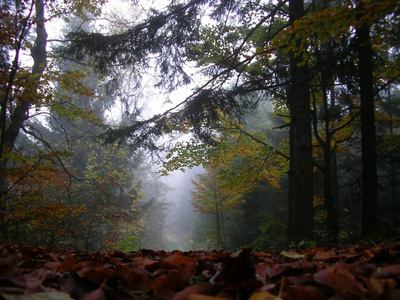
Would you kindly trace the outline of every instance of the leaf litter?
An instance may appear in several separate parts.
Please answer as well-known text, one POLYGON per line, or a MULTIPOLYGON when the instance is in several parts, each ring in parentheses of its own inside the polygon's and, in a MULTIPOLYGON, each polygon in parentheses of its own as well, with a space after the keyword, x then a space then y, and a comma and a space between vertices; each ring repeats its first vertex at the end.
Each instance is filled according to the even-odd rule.
POLYGON ((371 245, 365 244, 340 247, 320 247, 293 251, 256 251, 246 248, 234 253, 227 251, 192 251, 188 252, 140 250, 135 252, 124 253, 120 251, 112 251, 108 253, 16 245, 0 245, 0 299, 12 300, 81 299, 91 299, 95 300, 116 299, 214 300, 227 299, 273 300, 340 299, 400 299, 400 243, 371 245))

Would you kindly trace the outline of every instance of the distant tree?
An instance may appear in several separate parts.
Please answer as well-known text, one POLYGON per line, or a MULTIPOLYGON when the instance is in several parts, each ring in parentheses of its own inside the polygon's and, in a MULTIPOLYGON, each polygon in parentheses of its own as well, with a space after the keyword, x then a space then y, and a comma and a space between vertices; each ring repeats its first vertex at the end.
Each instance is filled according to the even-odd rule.
POLYGON ((167 216, 168 212, 171 207, 171 203, 168 202, 166 195, 169 189, 167 185, 160 180, 159 176, 151 166, 143 164, 143 166, 148 168, 147 172, 142 170, 138 175, 141 179, 141 188, 143 196, 141 198, 137 208, 138 208, 139 217, 138 222, 138 235, 139 239, 138 241, 141 248, 152 249, 165 249, 167 242, 166 232, 168 232, 167 228, 167 216))
POLYGON ((233 211, 234 207, 243 202, 242 197, 243 195, 235 191, 233 192, 224 186, 224 181, 221 180, 218 167, 209 167, 206 173, 197 175, 197 180, 192 181, 195 189, 192 193, 192 202, 195 211, 204 214, 212 214, 215 218, 215 225, 214 229, 215 235, 215 240, 217 249, 222 249, 226 248, 226 242, 225 224, 226 216, 228 213, 233 211))
POLYGON ((377 148, 378 170, 378 178, 380 187, 379 194, 380 199, 379 204, 383 226, 388 229, 396 230, 399 223, 399 172, 398 172, 400 160, 400 137, 397 130, 400 124, 400 112, 399 107, 400 93, 397 87, 392 87, 389 85, 386 90, 380 93, 381 98, 377 107, 378 112, 377 117, 377 148))

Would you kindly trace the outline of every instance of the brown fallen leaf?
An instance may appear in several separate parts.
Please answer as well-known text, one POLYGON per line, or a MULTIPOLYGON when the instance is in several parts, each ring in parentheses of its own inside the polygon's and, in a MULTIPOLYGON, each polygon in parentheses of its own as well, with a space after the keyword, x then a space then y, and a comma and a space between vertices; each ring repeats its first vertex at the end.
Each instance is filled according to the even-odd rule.
POLYGON ((108 268, 106 268, 102 265, 98 265, 94 266, 86 266, 76 272, 83 278, 85 278, 99 285, 104 281, 104 279, 112 277, 114 273, 114 271, 108 268))
POLYGON ((71 272, 68 277, 67 281, 61 286, 60 290, 69 294, 74 298, 77 299, 81 299, 85 294, 95 290, 99 287, 98 285, 92 282, 87 279, 81 277, 75 272, 71 272))
POLYGON ((273 281, 279 280, 283 276, 287 277, 294 276, 310 272, 314 272, 317 268, 316 264, 302 259, 301 259, 291 263, 274 264, 274 265, 267 266, 265 271, 268 281, 273 281))
POLYGON ((314 280, 319 283, 326 285, 334 289, 338 294, 344 294, 348 292, 361 293, 367 292, 362 283, 358 281, 353 273, 343 266, 338 265, 334 265, 324 269, 314 274, 314 280))
POLYGON ((177 265, 182 265, 186 264, 190 262, 196 261, 199 259, 196 257, 182 255, 184 254, 180 252, 178 253, 176 253, 169 256, 164 259, 163 258, 163 262, 172 263, 170 264, 177 265))
POLYGON ((209 283, 203 282, 201 282, 191 286, 187 286, 186 288, 179 292, 175 294, 172 300, 184 300, 189 299, 193 295, 198 295, 193 297, 199 297, 200 295, 205 296, 214 296, 218 293, 218 288, 215 286, 209 283))
POLYGON ((181 267, 176 274, 181 278, 183 284, 185 285, 189 284, 190 279, 194 276, 196 275, 196 263, 197 262, 193 261, 191 262, 190 262, 181 267))
POLYGON ((311 286, 305 286, 297 285, 289 288, 285 295, 285 300, 310 300, 308 299, 317 300, 323 300, 327 299, 323 291, 315 287, 311 286))
POLYGON ((281 297, 277 296, 274 295, 268 292, 262 291, 258 292, 253 293, 249 299, 250 300, 284 300, 281 297))
POLYGON ((316 260, 323 261, 333 261, 337 260, 337 258, 336 254, 332 251, 327 252, 323 251, 319 251, 313 256, 311 260, 316 261, 316 260))

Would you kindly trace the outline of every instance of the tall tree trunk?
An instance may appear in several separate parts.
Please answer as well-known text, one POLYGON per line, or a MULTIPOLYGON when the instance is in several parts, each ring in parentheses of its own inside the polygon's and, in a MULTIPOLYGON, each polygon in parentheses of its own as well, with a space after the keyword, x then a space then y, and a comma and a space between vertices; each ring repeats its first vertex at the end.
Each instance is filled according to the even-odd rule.
MULTIPOLYGON (((332 148, 333 134, 331 131, 331 122, 334 116, 331 114, 330 107, 334 107, 335 104, 334 87, 335 76, 331 69, 329 62, 329 56, 334 54, 329 51, 330 45, 326 44, 316 50, 317 68, 320 75, 322 96, 324 128, 324 134, 325 138, 321 137, 318 130, 317 111, 315 96, 313 96, 313 104, 314 108, 313 113, 314 131, 314 135, 319 143, 323 147, 324 153, 324 161, 321 170, 323 174, 323 186, 324 204, 327 214, 327 229, 329 241, 335 244, 338 244, 339 232, 339 225, 337 203, 337 191, 335 190, 337 186, 337 173, 335 168, 336 164, 336 156, 335 149, 332 148), (328 97, 328 90, 329 86, 331 96, 329 102, 328 97)), ((322 1, 322 9, 328 9, 330 5, 329 1, 322 1)), ((313 1, 314 13, 316 10, 316 2, 313 1)))
POLYGON ((221 218, 221 249, 226 249, 227 244, 226 241, 225 222, 225 220, 224 211, 225 210, 221 209, 220 220, 221 218))
MULTIPOLYGON (((298 241, 312 237, 313 223, 313 167, 312 154, 311 131, 310 97, 309 90, 309 72, 307 64, 301 64, 303 59, 301 55, 296 55, 292 52, 289 54, 291 83, 288 92, 288 104, 290 111, 291 122, 290 125, 290 156, 289 179, 289 204, 288 231, 289 239, 293 241, 298 241)), ((304 0, 289 0, 289 6, 290 22, 292 23, 303 16, 304 12, 304 0)))
MULTIPOLYGON (((324 195, 325 205, 327 212, 327 228, 328 234, 330 241, 336 244, 338 243, 339 232, 339 228, 337 204, 337 198, 335 198, 334 189, 334 165, 333 167, 334 150, 331 145, 332 143, 332 134, 330 130, 332 116, 329 109, 328 93, 327 89, 328 83, 328 78, 326 78, 326 71, 324 67, 321 67, 322 88, 323 96, 325 131, 324 154, 324 195)), ((331 105, 335 104, 334 103, 331 97, 331 105)))
MULTIPOLYGON (((391 194, 392 216, 392 228, 397 228, 397 215, 398 211, 397 206, 397 179, 396 160, 392 158, 389 160, 391 172, 391 194)), ((390 120, 389 123, 389 133, 392 135, 394 132, 394 128, 392 119, 393 115, 391 110, 389 113, 390 120)), ((388 90, 388 101, 390 104, 392 100, 391 97, 391 88, 389 85, 388 90)))
POLYGON ((214 199, 215 210, 216 220, 216 230, 217 248, 218 250, 221 249, 221 222, 220 209, 218 201, 219 201, 219 196, 217 191, 216 180, 217 182, 216 175, 215 173, 213 182, 214 186, 213 185, 214 199))
MULTIPOLYGON (((3 156, 4 150, 10 151, 14 148, 16 140, 22 127, 24 122, 29 118, 29 110, 36 99, 38 86, 34 84, 26 88, 18 101, 16 108, 11 113, 9 120, 7 120, 8 125, 6 128, 6 122, 2 120, 2 128, 0 158, 1 156, 0 169, 0 225, 3 231, 4 212, 3 210, 4 198, 8 191, 8 186, 6 170, 8 159, 3 156)), ((31 56, 33 60, 32 74, 35 78, 37 84, 39 83, 40 77, 44 70, 46 65, 46 52, 47 34, 45 28, 44 5, 44 0, 35 0, 35 10, 36 38, 34 46, 31 51, 31 56)), ((14 83, 15 74, 12 69, 9 85, 11 90, 14 83)), ((2 113, 4 113, 9 99, 5 98, 2 107, 2 113)), ((17 53, 15 63, 17 67, 14 72, 16 72, 18 68, 18 53, 20 49, 16 49, 17 53)), ((21 37, 25 38, 26 31, 24 27, 21 37)))
MULTIPOLYGON (((339 243, 340 226, 339 215, 339 192, 338 173, 337 158, 336 147, 336 143, 333 147, 331 155, 331 174, 330 178, 331 182, 331 191, 334 203, 334 215, 335 219, 333 225, 331 229, 333 234, 333 243, 339 243)), ((331 107, 334 107, 335 103, 335 91, 333 86, 331 89, 331 107)), ((330 230, 329 226, 327 230, 330 230)))
MULTIPOLYGON (((370 26, 367 24, 361 24, 356 28, 356 32, 358 48, 358 68, 361 108, 361 125, 362 147, 362 219, 361 230, 363 235, 370 234, 376 232, 378 228, 378 215, 377 211, 378 207, 377 184, 377 169, 376 146, 375 115, 374 99, 373 80, 373 70, 372 49, 370 39, 370 26)), ((358 8, 360 10, 359 14, 363 15, 363 1, 360 1, 358 8)))
MULTIPOLYGON (((45 28, 44 5, 43 0, 35 0, 35 6, 36 16, 35 20, 36 28, 36 38, 34 46, 31 51, 31 56, 33 59, 32 75, 36 76, 36 81, 39 82, 40 76, 44 71, 46 64, 46 52, 47 34, 45 28)), ((28 113, 31 106, 35 99, 33 99, 36 94, 37 86, 30 87, 26 87, 19 104, 14 111, 10 119, 10 124, 5 133, 4 141, 5 145, 8 149, 12 149, 14 146, 20 130, 23 126, 24 121, 29 117, 28 113)))
MULTIPOLYGON (((334 244, 338 243, 339 229, 338 217, 337 208, 337 200, 334 196, 333 183, 332 149, 331 148, 331 135, 328 127, 326 130, 326 139, 324 147, 324 160, 325 164, 324 169, 324 197, 325 205, 327 212, 327 229, 329 238, 334 244)), ((327 115, 326 118, 330 118, 327 115)))

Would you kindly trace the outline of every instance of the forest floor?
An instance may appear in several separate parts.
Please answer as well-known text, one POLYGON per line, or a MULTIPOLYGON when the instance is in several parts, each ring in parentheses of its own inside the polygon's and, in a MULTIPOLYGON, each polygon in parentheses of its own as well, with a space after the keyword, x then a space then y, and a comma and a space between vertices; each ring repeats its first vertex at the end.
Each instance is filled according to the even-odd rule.
POLYGON ((246 248, 238 252, 218 251, 211 252, 203 251, 184 252, 176 251, 171 252, 144 250, 128 253, 114 251, 107 253, 12 245, 0 245, 0 299, 27 299, 31 300, 52 299, 56 300, 77 299, 175 299, 207 300, 230 299, 249 299, 254 300, 277 299, 400 299, 400 242, 387 244, 346 246, 338 248, 312 248, 304 250, 272 251, 253 251, 246 248))

